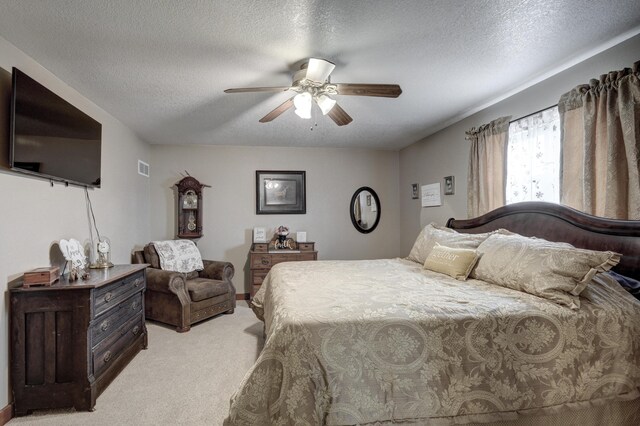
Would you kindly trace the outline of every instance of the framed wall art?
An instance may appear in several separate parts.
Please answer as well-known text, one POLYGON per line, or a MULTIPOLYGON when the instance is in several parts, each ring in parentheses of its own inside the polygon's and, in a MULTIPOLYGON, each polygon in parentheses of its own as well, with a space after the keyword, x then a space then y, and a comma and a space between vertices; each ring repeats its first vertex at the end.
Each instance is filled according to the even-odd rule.
POLYGON ((448 176, 444 178, 444 194, 447 195, 454 195, 455 193, 455 177, 453 176, 448 176))
POLYGON ((306 192, 305 171, 274 171, 258 170, 256 173, 256 214, 306 214, 306 192))
POLYGON ((422 194, 422 198, 421 203, 423 207, 442 206, 441 189, 440 183, 435 183, 433 184, 422 185, 421 190, 422 194))
POLYGON ((412 185, 411 183, 412 193, 412 199, 418 199, 419 197, 418 193, 419 193, 418 185, 417 183, 413 183, 412 185))

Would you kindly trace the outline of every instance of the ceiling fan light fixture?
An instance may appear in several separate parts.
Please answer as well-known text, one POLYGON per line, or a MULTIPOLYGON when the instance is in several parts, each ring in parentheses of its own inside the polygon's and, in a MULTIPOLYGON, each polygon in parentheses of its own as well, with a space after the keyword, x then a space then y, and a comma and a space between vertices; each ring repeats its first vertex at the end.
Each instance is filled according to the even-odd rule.
POLYGON ((315 98, 316 102, 321 110, 323 115, 327 115, 335 105, 337 101, 333 99, 326 95, 322 94, 323 95, 320 95, 315 98))
POLYGON ((312 81, 316 83, 323 84, 327 79, 335 67, 335 64, 324 59, 310 58, 307 65, 306 79, 312 81))
POLYGON ((310 58, 300 65, 300 69, 294 72, 291 86, 234 88, 225 90, 225 93, 264 92, 276 92, 291 91, 297 93, 269 112, 258 121, 262 123, 269 123, 290 109, 295 107, 296 115, 304 119, 311 119, 314 101, 318 106, 324 115, 328 116, 339 126, 347 125, 353 121, 352 117, 330 96, 361 96, 391 98, 396 98, 403 92, 398 84, 365 84, 343 83, 331 83, 330 76, 335 67, 334 63, 323 59, 315 58, 310 58))
POLYGON ((300 118, 307 119, 311 119, 312 95, 308 92, 303 92, 298 94, 293 98, 293 102, 295 107, 295 112, 300 118))

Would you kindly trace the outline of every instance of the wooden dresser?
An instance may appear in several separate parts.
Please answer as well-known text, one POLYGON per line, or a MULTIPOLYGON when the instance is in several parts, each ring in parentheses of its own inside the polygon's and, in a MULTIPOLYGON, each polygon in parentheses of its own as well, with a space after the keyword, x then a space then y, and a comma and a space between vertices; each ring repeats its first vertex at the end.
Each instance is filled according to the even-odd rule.
POLYGON ((50 287, 10 288, 10 326, 11 358, 10 365, 16 415, 25 415, 36 409, 47 409, 69 407, 84 411, 93 410, 98 396, 140 350, 147 348, 147 336, 144 313, 144 293, 146 286, 146 265, 117 265, 108 269, 91 270, 89 278, 69 283, 66 274, 50 287))
POLYGON ((298 250, 281 250, 273 252, 268 252, 268 243, 254 243, 250 254, 249 265, 250 263, 251 299, 255 295, 267 274, 273 265, 283 262, 294 261, 313 261, 317 260, 317 251, 314 250, 314 242, 306 242, 302 243, 298 243, 298 250))

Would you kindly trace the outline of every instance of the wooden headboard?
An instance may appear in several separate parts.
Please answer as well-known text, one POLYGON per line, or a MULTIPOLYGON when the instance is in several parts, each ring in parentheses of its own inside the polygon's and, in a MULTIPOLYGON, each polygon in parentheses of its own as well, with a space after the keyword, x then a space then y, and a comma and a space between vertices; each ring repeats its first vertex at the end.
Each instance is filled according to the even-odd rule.
POLYGON ((557 204, 540 202, 523 202, 502 207, 476 218, 464 220, 449 219, 446 226, 460 232, 473 233, 481 233, 503 228, 527 236, 533 236, 551 241, 570 243, 576 247, 594 250, 609 250, 623 254, 622 260, 613 270, 619 273, 640 280, 640 221, 614 220, 589 215, 569 207, 557 204))

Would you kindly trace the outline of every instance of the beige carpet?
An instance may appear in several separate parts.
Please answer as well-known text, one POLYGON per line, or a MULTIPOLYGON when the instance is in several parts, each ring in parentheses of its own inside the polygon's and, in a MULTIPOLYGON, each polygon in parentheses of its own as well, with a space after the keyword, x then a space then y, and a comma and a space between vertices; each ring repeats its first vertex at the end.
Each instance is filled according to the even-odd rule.
POLYGON ((139 353, 97 400, 94 412, 77 412, 73 410, 35 411, 32 415, 12 419, 8 425, 220 425, 228 412, 230 396, 235 392, 248 369, 253 365, 262 346, 262 324, 243 301, 239 303, 233 315, 222 315, 195 325, 188 333, 180 333, 154 322, 147 322, 149 337, 149 348, 139 353))

